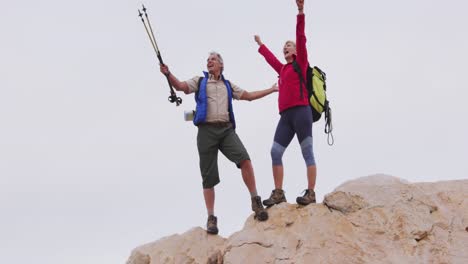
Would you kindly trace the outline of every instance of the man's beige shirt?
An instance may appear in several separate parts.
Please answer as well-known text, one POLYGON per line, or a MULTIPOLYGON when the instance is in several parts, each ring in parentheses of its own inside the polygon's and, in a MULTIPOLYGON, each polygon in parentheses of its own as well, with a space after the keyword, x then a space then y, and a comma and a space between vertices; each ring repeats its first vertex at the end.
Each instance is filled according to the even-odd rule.
MULTIPOLYGON (((207 83, 206 89, 207 97, 207 113, 206 122, 229 122, 228 101, 228 95, 226 86, 222 80, 215 80, 213 76, 210 73, 209 79, 207 83)), ((186 81, 188 85, 189 89, 189 93, 193 93, 198 91, 198 81, 200 77, 196 76, 186 81)), ((242 95, 244 90, 240 88, 236 85, 234 83, 230 82, 233 92, 233 99, 239 100, 242 95)))

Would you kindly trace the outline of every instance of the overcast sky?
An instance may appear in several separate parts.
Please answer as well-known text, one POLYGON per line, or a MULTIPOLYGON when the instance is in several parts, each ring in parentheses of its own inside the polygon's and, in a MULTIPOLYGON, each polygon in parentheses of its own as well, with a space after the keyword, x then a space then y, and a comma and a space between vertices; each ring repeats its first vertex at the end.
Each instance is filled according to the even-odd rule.
MULTIPOLYGON (((184 101, 179 107, 167 102, 168 88, 137 12, 142 2, 117 0, 83 1, 0 1, 0 263, 45 263, 49 264, 124 263, 133 248, 171 234, 184 232, 195 226, 204 226, 206 219, 196 145, 196 127, 183 120, 183 111, 195 108, 193 96, 180 95, 184 101)), ((317 193, 319 201, 341 183, 359 177, 382 172, 414 182, 447 180, 468 178, 467 70, 468 52, 468 3, 462 0, 324 1, 306 0, 306 31, 310 64, 321 66, 328 76, 328 94, 333 110, 335 146, 328 147, 322 121, 314 124, 314 148, 318 166, 317 193)), ((286 40, 295 38, 296 7, 294 0, 200 1, 146 1, 160 49, 172 72, 181 80, 192 78, 205 70, 208 53, 214 49, 224 56, 226 78, 249 91, 267 88, 276 81, 277 75, 258 53, 253 34, 260 34, 264 42, 282 61, 281 50, 286 40)), ((278 118, 277 93, 259 101, 234 103, 239 134, 251 156, 255 170, 259 194, 266 199, 273 187, 269 152, 278 118)), ((216 211, 221 235, 226 237, 240 229, 251 212, 249 195, 235 166, 220 154, 219 163, 221 182, 217 187, 216 211)), ((288 201, 293 202, 306 186, 305 167, 296 138, 284 154, 285 190, 288 201)))

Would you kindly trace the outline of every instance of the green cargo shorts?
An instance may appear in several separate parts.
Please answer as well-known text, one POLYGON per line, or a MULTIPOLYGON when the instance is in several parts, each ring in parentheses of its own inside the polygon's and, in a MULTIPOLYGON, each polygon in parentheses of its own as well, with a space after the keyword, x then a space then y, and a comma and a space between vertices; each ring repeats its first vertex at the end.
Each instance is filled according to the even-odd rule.
POLYGON ((251 160, 244 146, 232 126, 233 125, 226 125, 222 126, 209 124, 202 124, 198 126, 197 144, 200 162, 200 169, 203 181, 202 183, 205 190, 213 187, 220 182, 219 175, 217 157, 218 159, 218 149, 225 155, 224 156, 234 163, 240 168, 240 163, 245 160, 251 160))

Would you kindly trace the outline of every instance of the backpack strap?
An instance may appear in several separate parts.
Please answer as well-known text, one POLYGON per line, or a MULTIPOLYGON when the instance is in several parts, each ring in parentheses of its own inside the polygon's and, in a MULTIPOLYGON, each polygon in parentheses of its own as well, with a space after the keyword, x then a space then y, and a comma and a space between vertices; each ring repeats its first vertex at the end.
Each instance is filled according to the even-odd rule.
POLYGON ((195 100, 198 104, 199 99, 200 87, 201 89, 202 82, 204 78, 205 77, 199 77, 198 81, 197 82, 197 86, 198 88, 196 92, 195 93, 195 100))
POLYGON ((203 79, 203 77, 202 77, 198 78, 198 80, 197 85, 198 89, 195 93, 195 101, 199 100, 198 99, 198 95, 200 92, 200 88, 201 82, 203 79))
POLYGON ((229 80, 225 80, 229 85, 229 86, 231 90, 232 96, 234 93, 230 80, 229 82, 229 80))
POLYGON ((296 73, 298 73, 300 81, 300 99, 303 99, 303 91, 302 87, 305 86, 305 82, 303 77, 302 70, 301 71, 300 67, 296 61, 295 59, 292 63, 293 68, 296 73))
MULTIPOLYGON (((305 81, 303 77, 302 71, 299 66, 297 62, 294 60, 292 63, 292 65, 295 71, 296 72, 298 73, 300 81, 300 86, 301 100, 303 97, 303 91, 302 86, 304 85, 305 81)), ((319 100, 313 89, 313 84, 311 93, 314 97, 316 101, 321 107, 325 109, 325 105, 322 104, 319 100)), ((322 74, 321 70, 319 68, 320 73, 322 74)), ((326 86, 324 86, 325 91, 326 90, 326 86)), ((312 74, 313 76, 313 72, 312 70, 312 74)))
POLYGON ((314 66, 314 67, 321 75, 324 81, 326 81, 326 73, 321 70, 318 66, 314 66))
POLYGON ((201 123, 205 122, 207 111, 207 100, 206 87, 208 79, 208 73, 204 72, 204 77, 200 77, 198 81, 198 89, 195 94, 194 98, 196 102, 196 109, 193 121, 194 125, 198 126, 201 123))

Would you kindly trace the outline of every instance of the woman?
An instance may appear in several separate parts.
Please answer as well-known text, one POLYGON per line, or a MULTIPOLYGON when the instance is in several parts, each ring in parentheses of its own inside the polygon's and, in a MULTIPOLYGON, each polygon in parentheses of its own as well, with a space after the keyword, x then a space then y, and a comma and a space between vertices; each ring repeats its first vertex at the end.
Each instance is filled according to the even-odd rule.
POLYGON ((306 162, 308 186, 303 196, 297 197, 296 201, 298 204, 305 205, 316 202, 314 190, 315 186, 317 170, 313 152, 312 127, 312 113, 308 102, 307 89, 305 84, 301 84, 298 72, 294 69, 293 62, 295 61, 300 68, 305 81, 308 64, 306 45, 304 5, 304 0, 296 0, 298 10, 296 30, 296 43, 292 41, 287 41, 284 46, 283 52, 286 64, 281 63, 262 42, 258 35, 255 36, 255 40, 259 46, 259 52, 279 75, 279 95, 278 99, 279 107, 279 112, 281 116, 275 132, 274 141, 271 151, 273 173, 275 189, 273 190, 269 199, 263 201, 264 206, 270 206, 286 201, 283 189, 283 171, 282 157, 285 150, 296 134, 300 144, 303 157, 306 162))

